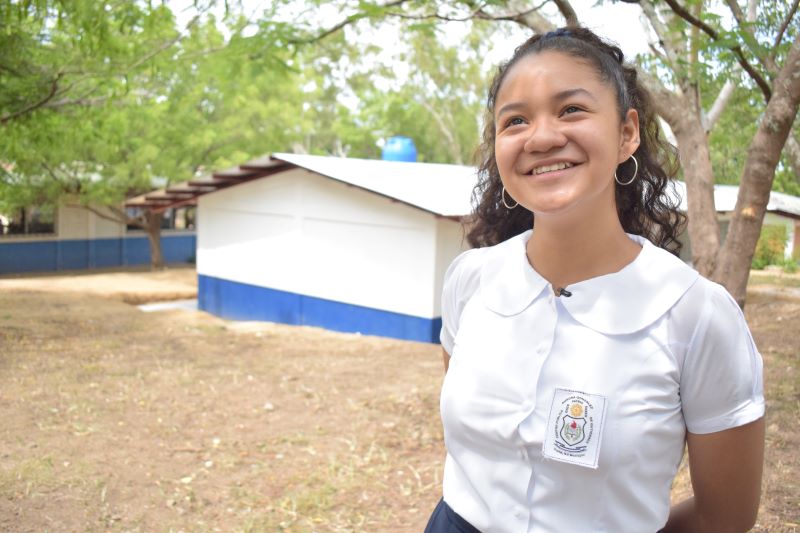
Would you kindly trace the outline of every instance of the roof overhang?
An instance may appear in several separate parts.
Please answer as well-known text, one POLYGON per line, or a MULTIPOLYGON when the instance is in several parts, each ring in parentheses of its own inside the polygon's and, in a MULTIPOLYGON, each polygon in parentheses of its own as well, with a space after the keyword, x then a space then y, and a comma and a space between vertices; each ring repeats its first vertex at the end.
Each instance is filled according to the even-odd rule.
POLYGON ((242 165, 213 173, 209 175, 195 178, 154 191, 128 199, 125 203, 125 207, 142 208, 158 213, 174 208, 193 205, 197 205, 197 198, 205 194, 288 170, 296 166, 292 164, 266 156, 248 162, 242 165))

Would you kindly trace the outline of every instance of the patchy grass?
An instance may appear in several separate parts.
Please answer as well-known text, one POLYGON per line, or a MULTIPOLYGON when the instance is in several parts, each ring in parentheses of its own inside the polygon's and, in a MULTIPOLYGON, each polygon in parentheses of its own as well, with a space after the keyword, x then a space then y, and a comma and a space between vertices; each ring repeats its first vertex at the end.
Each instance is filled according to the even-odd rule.
MULTIPOLYGON (((443 446, 437 403, 442 371, 439 346, 267 324, 229 323, 200 313, 172 312, 146 314, 118 301, 76 294, 5 290, 0 297, 0 381, 0 531, 161 531, 420 532, 440 495, 443 446)), ((800 378, 800 302, 756 292, 748 299, 747 314, 764 359, 769 409, 764 493, 757 531, 800 532, 799 450, 800 378)), ((688 471, 683 469, 673 489, 676 499, 689 494, 688 471)))
POLYGON ((780 288, 800 288, 800 273, 795 273, 791 274, 780 271, 763 270, 762 271, 752 270, 748 282, 749 288, 753 288, 765 285, 780 288))

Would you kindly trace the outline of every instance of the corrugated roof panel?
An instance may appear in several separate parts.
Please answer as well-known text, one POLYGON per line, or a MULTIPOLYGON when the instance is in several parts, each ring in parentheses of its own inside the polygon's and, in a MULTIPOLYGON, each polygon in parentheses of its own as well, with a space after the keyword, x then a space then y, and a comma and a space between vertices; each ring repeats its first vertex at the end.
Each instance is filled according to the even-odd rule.
MULTIPOLYGON (((282 153, 278 153, 250 161, 240 166, 218 172, 167 188, 166 195, 163 190, 136 197, 126 202, 128 206, 163 205, 168 204, 164 199, 172 197, 176 203, 186 204, 182 192, 192 192, 195 197, 222 188, 283 171, 295 166, 408 204, 441 216, 462 217, 471 214, 471 195, 477 180, 477 168, 469 166, 427 163, 415 163, 282 153)), ((800 198, 772 191, 767 211, 777 211, 800 218, 800 198)), ((734 210, 738 193, 738 185, 714 185, 716 211, 729 212, 734 210)), ((687 211, 685 182, 675 182, 669 193, 679 202, 681 209, 687 211)))
POLYGON ((273 157, 337 180, 390 197, 439 215, 458 217, 467 215, 471 212, 470 197, 477 180, 476 167, 427 163, 415 163, 347 158, 281 153, 276 153, 273 157))

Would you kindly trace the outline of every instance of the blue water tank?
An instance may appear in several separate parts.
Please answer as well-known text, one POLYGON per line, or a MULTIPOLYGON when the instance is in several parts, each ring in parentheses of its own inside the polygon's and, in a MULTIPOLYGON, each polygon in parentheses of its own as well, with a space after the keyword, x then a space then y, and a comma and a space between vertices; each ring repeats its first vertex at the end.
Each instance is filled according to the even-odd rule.
POLYGON ((382 159, 389 161, 416 162, 417 158, 417 151, 414 143, 412 139, 404 136, 393 136, 387 140, 382 149, 382 159))

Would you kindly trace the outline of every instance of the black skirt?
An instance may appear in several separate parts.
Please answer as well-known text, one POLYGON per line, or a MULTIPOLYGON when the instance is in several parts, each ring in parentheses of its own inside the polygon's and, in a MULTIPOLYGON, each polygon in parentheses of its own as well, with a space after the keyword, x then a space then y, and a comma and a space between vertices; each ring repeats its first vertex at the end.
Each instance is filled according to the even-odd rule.
POLYGON ((460 516, 441 499, 434 510, 423 533, 480 533, 480 531, 460 516))

